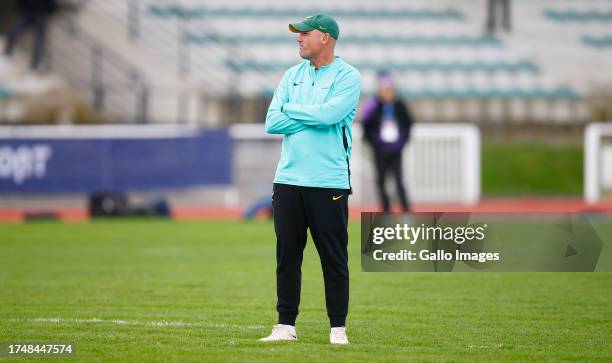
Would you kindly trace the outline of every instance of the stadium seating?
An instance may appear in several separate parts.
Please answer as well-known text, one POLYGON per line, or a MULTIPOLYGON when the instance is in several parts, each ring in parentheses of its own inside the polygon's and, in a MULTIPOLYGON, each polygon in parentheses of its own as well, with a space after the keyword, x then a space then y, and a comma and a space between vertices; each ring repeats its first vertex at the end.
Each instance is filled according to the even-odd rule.
MULTIPOLYGON (((286 7, 279 6, 261 7, 257 8, 249 7, 234 8, 230 7, 205 7, 201 6, 185 7, 178 5, 171 5, 151 4, 148 9, 150 13, 156 16, 167 18, 172 17, 187 18, 220 17, 254 17, 287 16, 292 17, 296 14, 303 13, 307 14, 317 12, 320 8, 286 7)), ((409 9, 395 9, 391 10, 382 8, 374 9, 345 8, 339 7, 333 8, 331 7, 325 10, 341 17, 384 18, 404 18, 427 19, 450 19, 463 20, 463 14, 451 9, 436 10, 436 9, 413 10, 409 9)))
POLYGON ((586 45, 593 47, 600 48, 612 47, 612 35, 594 36, 593 36, 586 35, 582 37, 582 42, 586 45))
MULTIPOLYGON (((142 0, 135 2, 110 0, 102 2, 88 2, 81 12, 99 19, 91 33, 100 38, 123 38, 131 47, 117 50, 136 65, 146 65, 134 53, 141 52, 156 60, 156 66, 143 71, 155 95, 171 93, 167 84, 190 86, 189 91, 179 90, 177 94, 199 92, 214 100, 239 96, 244 99, 269 97, 286 68, 300 61, 295 45, 295 36, 287 31, 287 24, 315 11, 324 11, 336 17, 341 25, 341 34, 336 53, 357 67, 363 75, 363 96, 367 97, 375 92, 375 73, 385 68, 393 73, 399 89, 405 97, 420 100, 444 100, 450 103, 485 99, 532 102, 537 105, 522 108, 546 110, 552 102, 573 113, 563 111, 541 115, 543 119, 562 122, 583 122, 589 115, 587 107, 592 82, 606 80, 601 74, 612 65, 601 53, 610 48, 612 27, 610 3, 602 0, 513 0, 514 25, 512 34, 495 37, 484 33, 485 2, 476 0, 456 1, 381 1, 359 0, 352 1, 318 0, 305 3, 279 3, 275 1, 213 0, 204 2, 195 0, 142 0), (164 86, 155 84, 160 77, 165 79, 164 86), (97 31, 105 22, 107 31, 97 31)), ((262 115, 258 113, 251 121, 259 120, 262 115)), ((89 20, 80 23, 87 29, 89 20)), ((417 114, 423 108, 416 105, 417 114)))
MULTIPOLYGON (((347 35, 342 37, 342 44, 359 45, 377 44, 384 45, 425 46, 471 46, 475 47, 480 46, 492 46, 499 47, 500 43, 499 40, 491 36, 475 36, 467 35, 459 36, 455 35, 441 36, 412 36, 408 35, 400 36, 380 36, 376 35, 362 36, 347 35)), ((251 45, 256 44, 264 44, 267 46, 275 46, 281 44, 295 44, 295 39, 280 34, 264 36, 254 35, 239 35, 229 36, 213 33, 207 33, 199 34, 190 32, 186 32, 183 41, 189 43, 203 45, 210 43, 216 43, 247 44, 251 45)))
POLYGON ((571 10, 562 11, 556 10, 547 10, 545 13, 548 18, 555 21, 560 22, 577 22, 581 23, 596 22, 612 23, 612 10, 608 11, 601 11, 596 9, 594 10, 587 10, 583 11, 571 10))
POLYGON ((0 85, 0 100, 1 100, 5 99, 9 97, 11 93, 10 90, 5 87, 0 85))

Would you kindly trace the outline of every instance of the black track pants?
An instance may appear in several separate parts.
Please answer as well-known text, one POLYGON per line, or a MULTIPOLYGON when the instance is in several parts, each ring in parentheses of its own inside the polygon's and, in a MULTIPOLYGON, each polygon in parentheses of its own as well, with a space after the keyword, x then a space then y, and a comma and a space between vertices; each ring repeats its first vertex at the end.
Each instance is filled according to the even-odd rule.
POLYGON ((348 190, 340 189, 304 187, 282 184, 274 184, 272 197, 273 205, 274 224, 277 240, 276 250, 277 262, 277 310, 279 314, 278 324, 295 325, 300 300, 301 278, 301 266, 307 238, 307 229, 309 229, 320 258, 324 278, 327 313, 332 327, 345 326, 346 317, 348 312, 349 288, 348 254, 347 250, 348 240, 347 226, 348 222, 348 190))

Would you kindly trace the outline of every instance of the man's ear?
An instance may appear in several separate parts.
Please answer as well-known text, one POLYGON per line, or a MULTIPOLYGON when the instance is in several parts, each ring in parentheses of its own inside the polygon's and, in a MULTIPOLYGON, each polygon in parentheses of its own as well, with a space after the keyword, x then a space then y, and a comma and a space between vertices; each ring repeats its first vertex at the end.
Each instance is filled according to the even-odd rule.
POLYGON ((329 43, 330 39, 329 40, 330 36, 328 33, 322 33, 321 39, 321 43, 324 44, 325 44, 329 43))

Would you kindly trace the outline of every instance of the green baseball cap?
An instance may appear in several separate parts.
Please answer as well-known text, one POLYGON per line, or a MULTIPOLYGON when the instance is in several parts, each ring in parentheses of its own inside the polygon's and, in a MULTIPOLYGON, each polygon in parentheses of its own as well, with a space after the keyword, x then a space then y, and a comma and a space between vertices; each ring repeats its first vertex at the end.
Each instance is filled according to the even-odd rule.
POLYGON ((295 33, 304 32, 316 29, 322 32, 330 34, 333 38, 337 40, 339 35, 339 28, 337 22, 331 17, 325 14, 314 14, 304 18, 301 22, 289 24, 289 30, 295 33))

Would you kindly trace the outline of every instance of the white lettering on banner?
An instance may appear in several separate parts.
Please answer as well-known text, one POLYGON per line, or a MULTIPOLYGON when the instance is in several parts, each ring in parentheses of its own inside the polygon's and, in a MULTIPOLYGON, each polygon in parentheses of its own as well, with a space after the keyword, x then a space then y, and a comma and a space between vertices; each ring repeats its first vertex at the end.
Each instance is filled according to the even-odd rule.
POLYGON ((21 185, 26 180, 32 178, 42 178, 45 176, 47 163, 52 154, 52 148, 48 145, 38 144, 40 145, 22 145, 15 148, 8 146, 0 146, 0 179, 12 179, 16 185, 21 185))

